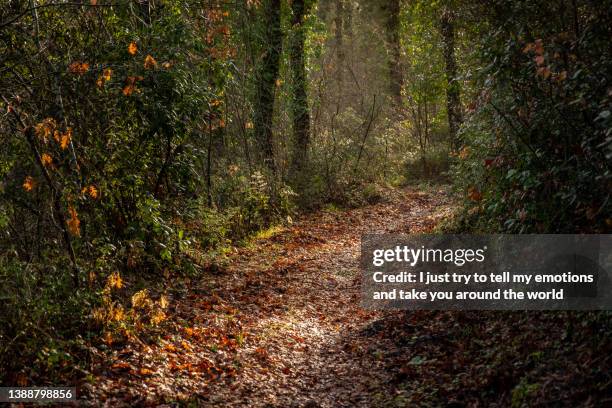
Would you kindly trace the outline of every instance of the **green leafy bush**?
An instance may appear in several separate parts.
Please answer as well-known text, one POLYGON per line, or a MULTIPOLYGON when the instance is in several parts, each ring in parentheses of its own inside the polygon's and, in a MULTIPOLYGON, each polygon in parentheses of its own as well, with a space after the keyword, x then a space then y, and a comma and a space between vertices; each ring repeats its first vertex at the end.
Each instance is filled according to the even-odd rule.
POLYGON ((580 13, 574 26, 563 25, 561 20, 549 18, 548 10, 560 6, 560 2, 518 2, 496 1, 485 13, 482 39, 476 52, 482 66, 478 82, 483 88, 462 131, 464 146, 454 170, 456 184, 466 196, 469 214, 481 224, 495 225, 495 230, 506 232, 602 232, 612 227, 612 171, 610 167, 610 136, 612 131, 610 119, 611 93, 608 83, 612 66, 609 43, 610 35, 609 8, 600 3, 579 2, 580 13))

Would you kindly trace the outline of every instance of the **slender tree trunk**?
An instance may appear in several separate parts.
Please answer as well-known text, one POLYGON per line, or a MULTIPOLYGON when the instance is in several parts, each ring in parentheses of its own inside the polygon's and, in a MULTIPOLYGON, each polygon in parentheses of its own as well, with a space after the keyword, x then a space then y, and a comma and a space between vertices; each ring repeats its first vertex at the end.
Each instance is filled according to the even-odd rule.
POLYGON ((207 192, 207 203, 209 208, 212 208, 213 203, 212 188, 212 159, 211 155, 212 151, 212 142, 213 138, 212 125, 212 119, 209 119, 208 129, 208 133, 209 141, 208 139, 207 158, 207 172, 206 176, 207 192))
POLYGON ((454 18, 453 14, 450 10, 446 9, 442 12, 441 23, 441 31, 443 43, 443 50, 447 83, 447 111, 449 126, 449 134, 452 145, 455 149, 459 149, 458 132, 463 120, 460 98, 460 85, 457 79, 457 67, 455 55, 455 37, 454 18))
POLYGON ((337 61, 337 77, 339 92, 341 94, 343 86, 343 73, 345 60, 344 45, 343 20, 344 20, 344 7, 343 0, 336 0, 336 13, 334 22, 335 28, 335 42, 337 61))
POLYGON ((303 23, 304 16, 307 12, 305 7, 304 0, 293 0, 291 5, 293 14, 292 18, 293 34, 289 53, 291 65, 293 83, 294 99, 292 105, 294 144, 294 148, 291 166, 291 177, 297 185, 302 184, 298 181, 306 177, 304 173, 308 162, 308 149, 310 133, 310 115, 307 97, 307 79, 304 54, 304 47, 305 35, 303 23))
POLYGON ((403 79, 400 48, 401 50, 400 39, 400 0, 388 0, 387 21, 387 38, 389 57, 388 66, 389 64, 390 93, 393 98, 396 108, 402 107, 402 98, 401 93, 403 85, 403 79))
POLYGON ((262 11, 265 16, 264 22, 265 30, 263 42, 266 48, 256 76, 257 83, 256 90, 256 99, 254 109, 254 130, 259 143, 263 161, 275 178, 277 173, 274 156, 272 125, 273 117, 276 82, 278 77, 282 42, 281 19, 280 13, 281 7, 280 0, 264 0, 262 11))

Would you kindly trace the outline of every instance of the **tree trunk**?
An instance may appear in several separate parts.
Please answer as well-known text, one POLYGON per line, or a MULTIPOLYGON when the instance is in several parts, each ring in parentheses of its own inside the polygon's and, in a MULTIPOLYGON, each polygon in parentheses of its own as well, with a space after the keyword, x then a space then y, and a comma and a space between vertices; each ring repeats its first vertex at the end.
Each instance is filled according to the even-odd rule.
POLYGON ((336 0, 336 13, 334 22, 335 28, 335 42, 337 61, 337 73, 338 91, 340 95, 343 88, 343 74, 345 58, 344 47, 344 36, 343 32, 344 8, 343 0, 336 0))
POLYGON ((389 64, 389 72, 390 86, 389 90, 397 109, 402 106, 402 98, 401 94, 403 83, 403 79, 400 48, 401 50, 400 39, 400 0, 389 0, 387 12, 387 38, 389 57, 388 66, 389 64))
POLYGON ((273 117, 276 82, 278 77, 280 57, 282 44, 281 17, 280 13, 281 7, 280 0, 265 0, 262 10, 265 16, 265 30, 263 42, 266 46, 256 77, 257 82, 256 91, 256 99, 254 109, 254 131, 259 142, 263 162, 275 178, 277 173, 274 156, 272 125, 273 117))
POLYGON ((305 177, 304 172, 308 162, 307 158, 310 132, 310 115, 307 97, 307 79, 304 54, 304 47, 305 35, 303 21, 306 12, 304 0, 293 0, 291 5, 293 14, 292 19, 293 34, 289 54, 292 73, 294 97, 292 107, 294 142, 294 148, 291 166, 291 179, 299 185, 299 181, 305 177))
POLYGON ((457 67, 455 55, 455 41, 454 18, 453 14, 450 10, 446 9, 442 12, 441 23, 441 31, 443 43, 443 50, 447 83, 447 111, 449 126, 449 134, 452 145, 455 149, 459 149, 458 132, 463 119, 460 98, 460 85, 457 79, 457 67))

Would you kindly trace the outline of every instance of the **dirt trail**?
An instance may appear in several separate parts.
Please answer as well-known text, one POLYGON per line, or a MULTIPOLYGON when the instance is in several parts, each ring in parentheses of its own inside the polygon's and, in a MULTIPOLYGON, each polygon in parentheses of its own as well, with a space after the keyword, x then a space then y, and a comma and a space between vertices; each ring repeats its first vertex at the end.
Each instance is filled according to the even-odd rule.
POLYGON ((171 301, 170 323, 155 341, 142 341, 142 346, 114 352, 117 360, 109 362, 90 389, 91 399, 95 404, 105 402, 107 406, 130 405, 156 405, 187 400, 201 406, 290 407, 329 407, 382 405, 390 396, 386 386, 388 373, 381 358, 380 345, 366 333, 373 331, 380 314, 359 309, 360 283, 358 264, 361 234, 376 232, 425 232, 450 212, 451 201, 444 190, 426 193, 410 190, 395 191, 392 197, 381 203, 349 211, 323 211, 306 218, 268 238, 256 241, 251 247, 239 250, 227 267, 209 279, 205 278, 182 297, 177 294, 171 301))

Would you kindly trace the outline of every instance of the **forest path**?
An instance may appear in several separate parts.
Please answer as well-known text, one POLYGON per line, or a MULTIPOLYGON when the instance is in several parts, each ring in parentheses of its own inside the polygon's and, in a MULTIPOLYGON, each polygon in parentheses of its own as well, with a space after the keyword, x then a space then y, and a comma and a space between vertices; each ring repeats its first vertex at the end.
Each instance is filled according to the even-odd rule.
POLYGON ((159 341, 128 352, 117 351, 118 361, 112 362, 92 390, 94 400, 105 401, 107 405, 153 405, 187 399, 200 406, 247 407, 311 407, 372 406, 394 397, 386 386, 389 374, 382 357, 387 351, 373 335, 382 313, 360 309, 360 273, 358 268, 361 235, 367 233, 406 233, 427 232, 452 210, 452 200, 444 188, 426 192, 408 189, 394 191, 384 202, 348 211, 323 211, 307 216, 293 225, 237 251, 226 268, 220 273, 204 279, 182 297, 175 295, 171 302, 169 317, 173 329, 167 328, 159 341))

